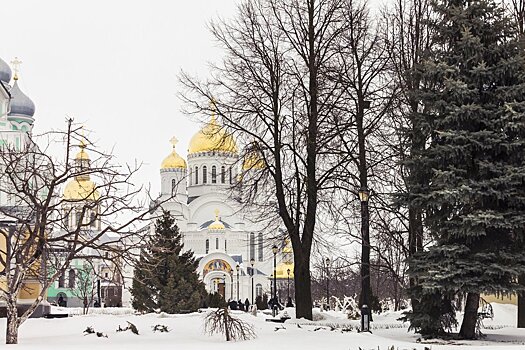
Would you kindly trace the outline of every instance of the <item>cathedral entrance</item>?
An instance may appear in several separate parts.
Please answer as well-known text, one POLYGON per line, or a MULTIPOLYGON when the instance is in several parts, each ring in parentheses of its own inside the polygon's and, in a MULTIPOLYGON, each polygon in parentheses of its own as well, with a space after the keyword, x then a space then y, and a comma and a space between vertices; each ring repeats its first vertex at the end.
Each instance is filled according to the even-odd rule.
POLYGON ((226 301, 225 288, 225 284, 223 280, 222 282, 218 284, 218 292, 226 301))

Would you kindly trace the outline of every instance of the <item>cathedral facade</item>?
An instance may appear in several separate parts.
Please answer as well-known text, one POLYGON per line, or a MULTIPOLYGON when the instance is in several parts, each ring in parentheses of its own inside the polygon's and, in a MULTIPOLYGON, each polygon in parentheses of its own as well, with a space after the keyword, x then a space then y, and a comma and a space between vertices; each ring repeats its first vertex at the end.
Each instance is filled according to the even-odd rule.
MULTIPOLYGON (((242 178, 242 173, 248 171, 260 171, 263 161, 258 164, 251 161, 241 161, 235 139, 213 117, 204 127, 192 137, 188 146, 187 160, 182 158, 176 151, 177 139, 171 139, 173 150, 162 162, 160 171, 162 208, 168 211, 175 217, 183 237, 184 249, 193 251, 199 262, 198 272, 208 291, 221 294, 225 300, 249 300, 252 304, 257 296, 271 293, 271 279, 274 269, 274 254, 271 247, 274 243, 268 241, 262 227, 250 216, 249 211, 234 199, 233 185, 242 178)), ((283 269, 283 256, 281 248, 276 256, 279 270, 283 269)))

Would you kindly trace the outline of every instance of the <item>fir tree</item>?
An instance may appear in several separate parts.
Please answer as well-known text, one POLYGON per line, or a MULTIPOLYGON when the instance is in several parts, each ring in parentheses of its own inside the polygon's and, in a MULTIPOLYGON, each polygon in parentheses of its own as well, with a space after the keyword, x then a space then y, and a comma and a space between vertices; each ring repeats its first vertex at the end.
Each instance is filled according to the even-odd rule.
POLYGON ((420 331, 442 333, 443 316, 451 313, 449 299, 455 295, 466 295, 466 306, 460 336, 474 339, 480 293, 499 294, 515 293, 521 288, 517 282, 517 276, 525 271, 524 237, 525 217, 525 77, 524 48, 501 6, 492 1, 440 0, 433 5, 436 15, 436 45, 420 69, 420 73, 427 79, 435 82, 436 89, 419 91, 422 101, 430 112, 419 117, 430 128, 431 138, 429 145, 415 161, 419 163, 419 167, 428 169, 429 186, 415 190, 414 198, 425 210, 427 227, 435 243, 429 250, 414 257, 410 265, 410 274, 419 282, 412 292, 417 294, 421 304, 409 317, 413 327, 420 331))
POLYGON ((155 223, 155 234, 151 237, 146 249, 142 251, 139 263, 136 267, 131 292, 133 296, 133 307, 142 312, 158 312, 177 313, 195 311, 202 306, 206 293, 204 285, 199 279, 196 271, 197 263, 191 251, 183 252, 183 245, 181 241, 181 235, 173 217, 168 212, 164 211, 162 217, 155 223))

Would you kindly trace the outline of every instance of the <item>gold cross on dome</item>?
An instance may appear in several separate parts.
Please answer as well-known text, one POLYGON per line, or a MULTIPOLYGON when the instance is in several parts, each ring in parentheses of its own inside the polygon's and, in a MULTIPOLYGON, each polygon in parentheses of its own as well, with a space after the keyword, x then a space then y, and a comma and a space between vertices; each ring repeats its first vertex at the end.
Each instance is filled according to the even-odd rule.
POLYGON ((14 72, 15 72, 14 77, 15 80, 18 80, 18 75, 20 67, 20 64, 24 63, 17 58, 19 57, 15 57, 10 63, 12 64, 14 72))
POLYGON ((171 143, 174 149, 175 149, 177 142, 178 144, 178 140, 175 136, 170 139, 170 143, 171 143))
POLYGON ((215 209, 214 213, 215 211, 215 217, 217 222, 219 219, 219 209, 215 209))

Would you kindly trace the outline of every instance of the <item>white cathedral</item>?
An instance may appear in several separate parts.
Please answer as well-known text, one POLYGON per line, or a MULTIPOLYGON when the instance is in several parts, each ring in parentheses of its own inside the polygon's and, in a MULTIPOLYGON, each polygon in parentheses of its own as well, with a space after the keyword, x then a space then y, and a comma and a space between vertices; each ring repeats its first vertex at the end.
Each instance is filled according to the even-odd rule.
POLYGON ((199 262, 198 272, 208 291, 221 294, 225 299, 249 300, 252 304, 256 297, 265 293, 270 295, 274 268, 274 254, 271 247, 275 244, 279 247, 276 256, 277 260, 276 275, 278 279, 293 279, 293 265, 290 245, 283 242, 269 242, 263 228, 250 217, 249 211, 232 198, 232 185, 241 178, 242 172, 262 170, 263 162, 252 157, 246 158, 242 163, 235 139, 213 118, 191 138, 188 148, 187 162, 176 151, 177 139, 170 140, 173 146, 171 153, 163 160, 160 171, 161 181, 161 194, 159 200, 166 202, 161 206, 174 216, 183 235, 184 249, 193 251, 199 262))

